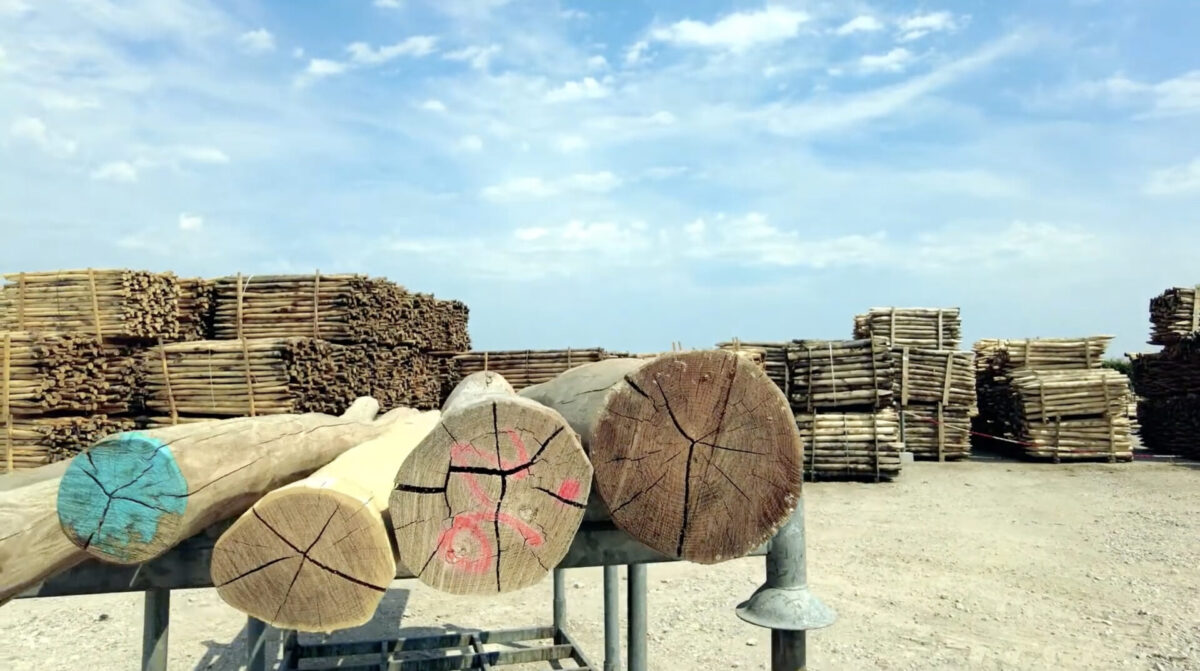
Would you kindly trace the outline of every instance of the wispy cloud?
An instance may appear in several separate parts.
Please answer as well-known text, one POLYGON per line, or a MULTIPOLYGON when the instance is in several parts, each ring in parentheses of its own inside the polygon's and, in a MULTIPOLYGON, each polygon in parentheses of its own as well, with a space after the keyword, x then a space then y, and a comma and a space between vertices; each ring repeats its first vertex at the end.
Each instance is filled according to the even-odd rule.
POLYGON ((50 130, 42 119, 35 117, 22 117, 13 121, 9 128, 9 133, 12 138, 18 141, 30 144, 53 156, 62 157, 70 156, 76 152, 77 144, 74 140, 56 134, 50 130))
POLYGON ((940 11, 931 13, 921 14, 908 17, 899 22, 899 33, 898 40, 903 41, 915 41, 932 33, 941 32, 952 32, 958 29, 965 19, 956 17, 949 12, 940 11))
POLYGON ((913 60, 913 54, 906 49, 897 47, 885 54, 875 55, 865 55, 860 58, 859 65, 861 70, 868 73, 881 71, 894 72, 900 72, 906 69, 913 60))
POLYGON ((346 62, 322 58, 311 58, 307 67, 295 80, 296 84, 302 86, 322 78, 341 75, 355 69, 380 66, 402 57, 420 58, 430 55, 436 48, 437 38, 433 36, 417 35, 390 45, 374 47, 365 42, 353 42, 345 48, 349 58, 346 62))
POLYGON ((275 50, 275 42, 274 37, 271 32, 263 28, 254 30, 242 33, 238 39, 239 45, 246 51, 250 53, 263 53, 275 50))
POLYGON ((425 101, 421 104, 421 108, 428 111, 443 113, 449 110, 444 103, 436 99, 430 99, 425 101))
POLYGON ((1103 98, 1115 103, 1141 107, 1146 117, 1172 117, 1200 113, 1200 70, 1192 70, 1178 76, 1153 83, 1138 81, 1119 73, 1102 80, 1087 82, 1063 92, 1062 98, 1066 101, 1075 102, 1081 97, 1092 99, 1103 98))
POLYGON ((654 40, 679 46, 729 50, 735 52, 741 52, 757 45, 781 42, 795 37, 799 32, 800 26, 810 19, 808 13, 779 6, 772 6, 764 9, 729 14, 711 23, 687 19, 653 30, 650 35, 654 40))
POLYGON ((611 172, 604 171, 593 173, 579 173, 555 180, 546 180, 536 177, 525 177, 512 179, 502 183, 484 188, 481 195, 488 200, 499 201, 546 198, 569 192, 580 192, 603 193, 613 190, 622 185, 622 180, 611 172))
POLYGON ((1142 189, 1144 194, 1154 196, 1172 196, 1184 194, 1200 193, 1200 157, 1186 164, 1162 169, 1153 172, 1142 189))
POLYGON ((386 9, 398 9, 403 6, 401 0, 374 0, 372 4, 376 7, 386 9))
POLYGON ((498 45, 493 44, 486 46, 471 46, 445 53, 442 58, 452 61, 467 62, 475 69, 480 70, 486 70, 492 57, 499 53, 502 48, 498 45))
POLYGON ((196 231, 202 229, 204 224, 204 219, 201 215, 186 213, 180 213, 178 220, 178 226, 180 230, 187 231, 196 231))
POLYGON ((858 33, 883 31, 884 25, 879 19, 871 15, 860 15, 844 23, 835 30, 835 34, 844 36, 858 33))
POLYGON ((558 103, 605 98, 611 94, 610 88, 605 84, 590 76, 577 81, 567 81, 560 86, 547 92, 544 100, 549 103, 558 103))
POLYGON ((100 181, 107 181, 123 183, 132 183, 138 181, 138 172, 136 167, 132 164, 126 161, 115 161, 101 165, 91 173, 91 178, 100 181))

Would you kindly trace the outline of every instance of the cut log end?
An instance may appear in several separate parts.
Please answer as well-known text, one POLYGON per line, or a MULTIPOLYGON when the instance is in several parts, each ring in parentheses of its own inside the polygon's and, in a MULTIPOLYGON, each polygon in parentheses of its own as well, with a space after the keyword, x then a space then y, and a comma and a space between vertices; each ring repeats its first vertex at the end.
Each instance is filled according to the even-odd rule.
POLYGON ((187 484, 171 452, 163 441, 137 432, 115 434, 99 442, 92 449, 74 458, 64 474, 58 491, 57 508, 61 528, 71 541, 93 556, 110 563, 137 564, 152 559, 167 549, 173 541, 188 501, 187 484))
POLYGON ((628 374, 611 390, 606 410, 597 420, 590 448, 598 490, 611 512, 614 522, 637 539, 665 555, 701 563, 711 563, 742 556, 767 541, 788 516, 800 494, 802 446, 785 396, 759 369, 744 358, 723 350, 667 354, 628 374))
POLYGON ((540 581, 565 555, 582 520, 591 487, 592 468, 577 437, 559 414, 527 399, 515 397, 508 385, 480 385, 472 403, 463 394, 447 405, 440 425, 417 447, 398 472, 389 507, 402 564, 426 584, 453 594, 493 594, 518 590, 540 581))
POLYGON ((222 599, 229 605, 272 626, 308 632, 327 632, 368 623, 396 572, 390 537, 376 509, 362 498, 332 489, 296 487, 277 490, 263 499, 247 514, 238 519, 217 541, 211 563, 211 579, 222 599))

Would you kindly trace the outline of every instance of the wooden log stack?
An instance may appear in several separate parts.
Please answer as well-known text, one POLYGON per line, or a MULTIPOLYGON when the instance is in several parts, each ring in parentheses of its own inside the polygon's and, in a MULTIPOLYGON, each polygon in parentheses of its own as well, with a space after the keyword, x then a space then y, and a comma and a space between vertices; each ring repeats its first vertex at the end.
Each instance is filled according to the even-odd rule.
POLYGON ((854 337, 860 339, 882 336, 889 347, 911 347, 935 349, 957 349, 961 342, 961 321, 959 308, 915 308, 877 307, 855 317, 854 337))
POLYGON ((197 278, 178 279, 180 292, 179 301, 179 339, 186 341, 213 339, 212 331, 213 285, 208 280, 197 278))
POLYGON ((1080 338, 987 339, 976 341, 974 348, 979 373, 1001 374, 1018 369, 1053 370, 1074 370, 1099 368, 1103 362, 1104 354, 1113 336, 1102 335, 1080 338))
POLYGON ((900 453, 902 449, 898 415, 894 409, 886 408, 873 412, 827 412, 820 414, 798 413, 795 418, 804 446, 804 477, 810 481, 825 480, 866 480, 878 482, 894 479, 901 470, 900 453))
POLYGON ((0 289, 0 329, 14 331, 42 331, 84 333, 100 338, 175 339, 179 331, 179 287, 177 279, 172 274, 125 270, 66 270, 60 271, 8 274, 3 276, 4 284, 0 289))
POLYGON ((905 420, 902 425, 904 446, 917 458, 944 461, 948 459, 962 459, 970 455, 970 417, 977 412, 977 395, 975 379, 975 356, 973 352, 901 347, 892 350, 899 362, 895 397, 905 420))
POLYGON ((11 470, 34 468, 54 462, 72 458, 105 436, 134 428, 135 422, 132 418, 110 417, 100 413, 83 416, 60 416, 14 417, 5 429, 4 469, 11 470))
POLYGON ((1116 371, 1105 369, 1070 371, 1050 371, 1022 369, 1014 373, 1012 382, 1021 400, 1023 417, 1028 421, 1049 421, 1056 417, 1105 416, 1125 416, 1130 392, 1128 377, 1116 371))
POLYGON ((739 352, 749 352, 760 353, 763 361, 762 366, 768 377, 774 383, 784 392, 785 396, 790 396, 790 364, 788 354, 792 344, 785 342, 747 342, 736 338, 730 341, 725 341, 717 344, 717 348, 739 352))
POLYGON ((1150 344, 1170 346, 1200 330, 1200 286, 1188 288, 1177 287, 1168 289, 1158 296, 1151 299, 1149 307, 1151 326, 1150 344))
POLYGON ((1151 332, 1149 343, 1164 346, 1160 352, 1131 355, 1133 384, 1139 398, 1137 417, 1140 436, 1145 447, 1153 452, 1200 457, 1200 442, 1195 431, 1200 424, 1200 303, 1200 286, 1193 288, 1170 288, 1150 301, 1151 332))
POLYGON ((787 354, 791 370, 791 404, 794 411, 808 413, 822 410, 867 411, 891 405, 895 384, 895 372, 893 358, 883 338, 832 341, 810 340, 794 340, 787 354))
POLYGON ((575 367, 608 359, 609 355, 601 348, 567 349, 554 350, 530 350, 476 351, 464 353, 452 358, 458 374, 463 378, 477 372, 493 371, 499 374, 518 391, 533 385, 548 382, 564 372, 575 367))
POLYGON ((107 398, 106 359, 100 341, 93 336, 78 334, 62 334, 19 331, 0 333, 0 349, 3 362, 1 385, 5 412, 23 416, 42 415, 54 412, 90 412, 98 410, 107 398))
POLYGON ((1137 407, 1137 419, 1141 441, 1148 449, 1159 453, 1185 456, 1195 459, 1200 459, 1200 405, 1200 394, 1182 394, 1145 398, 1140 400, 1137 407))

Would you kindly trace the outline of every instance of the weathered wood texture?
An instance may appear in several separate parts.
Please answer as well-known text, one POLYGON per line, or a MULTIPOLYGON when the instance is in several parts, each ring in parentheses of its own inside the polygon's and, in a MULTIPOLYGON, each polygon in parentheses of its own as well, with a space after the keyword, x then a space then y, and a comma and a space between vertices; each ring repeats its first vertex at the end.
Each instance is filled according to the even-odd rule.
POLYGON ((0 372, 0 401, 7 412, 19 415, 39 415, 51 412, 97 412, 108 400, 108 388, 106 376, 107 361, 102 343, 93 336, 78 334, 61 334, 25 331, 0 332, 0 356, 3 362, 0 372))
POLYGON ((608 355, 603 349, 595 348, 574 349, 569 348, 558 350, 475 351, 463 353, 453 357, 453 363, 460 378, 453 381, 456 385, 460 379, 480 371, 492 371, 501 375, 518 391, 532 385, 550 381, 560 374, 574 367, 607 359, 608 355))
POLYGON ((5 466, 3 470, 7 470, 8 455, 11 454, 14 469, 34 468, 53 462, 71 458, 105 436, 133 429, 136 421, 130 418, 112 417, 98 414, 85 416, 23 417, 13 417, 10 425, 3 427, 5 447, 4 454, 5 466))
POLYGON ((439 411, 413 411, 392 423, 382 435, 351 448, 308 477, 269 492, 242 515, 217 539, 211 563, 211 579, 222 599, 232 607, 276 627, 309 632, 329 632, 368 623, 396 573, 395 553, 385 516, 395 473, 421 440, 439 423, 439 411))
POLYGON ((361 399, 346 412, 351 419, 320 414, 280 415, 184 425, 151 431, 123 433, 106 438, 72 460, 60 487, 56 510, 63 529, 75 544, 101 560, 125 564, 139 563, 158 556, 187 537, 217 521, 241 514, 265 493, 310 474, 351 447, 382 434, 391 423, 410 410, 400 409, 373 421, 364 421, 360 405, 379 406, 373 399, 361 399))
POLYGON ((26 471, 0 476, 0 604, 3 604, 24 590, 59 572, 63 571, 83 561, 88 556, 68 540, 60 530, 55 509, 55 502, 61 477, 68 465, 67 461, 26 471))
POLYGON ((1128 379, 1123 373, 1107 369, 1071 371, 1018 370, 1013 374, 1012 383, 1021 400, 1023 416, 1028 420, 1048 420, 1055 417, 1081 417, 1103 415, 1124 415, 1131 392, 1128 379))
POLYGON ((1022 368, 1042 370, 1072 370, 1088 368, 1100 368, 1112 336, 1101 335, 1096 336, 1073 338, 998 339, 983 339, 975 343, 977 373, 1001 374, 1022 368))
POLYGON ((1160 352, 1129 355, 1131 363, 1131 380, 1137 395, 1157 398, 1187 394, 1200 393, 1200 352, 1195 348, 1196 338, 1189 337, 1178 342, 1160 352))
POLYGON ((918 405, 914 404, 901 409, 905 416, 904 435, 904 449, 913 453, 915 458, 925 460, 957 460, 967 458, 971 452, 972 413, 967 407, 955 406, 918 405))
POLYGON ((179 287, 177 279, 172 274, 125 270, 65 270, 57 271, 6 274, 0 292, 0 329, 12 331, 49 331, 83 333, 101 338, 177 338, 179 331, 179 287))
POLYGON ((790 396, 790 375, 788 355, 788 350, 791 345, 786 342, 754 342, 735 339, 716 344, 720 349, 731 350, 737 352, 751 351, 761 353, 763 360, 763 367, 768 377, 784 392, 785 396, 790 396))
POLYGON ((1149 343, 1160 345, 1172 345, 1180 340, 1200 331, 1200 286, 1196 287, 1177 287, 1168 289, 1162 294, 1150 300, 1149 311, 1152 328, 1149 343))
POLYGON ((795 340, 787 355, 791 366, 790 381, 792 408, 799 412, 811 413, 815 410, 867 410, 886 406, 892 403, 897 371, 894 366, 894 359, 884 340, 880 338, 831 341, 795 340))
POLYGON ((913 404, 938 404, 958 407, 968 411, 975 408, 977 401, 975 381, 975 356, 973 352, 911 348, 893 349, 892 355, 898 369, 895 378, 894 397, 903 408, 913 404))
POLYGON ((802 453, 800 438, 783 392, 748 360, 725 350, 709 350, 668 354, 652 359, 611 359, 574 368, 546 383, 524 389, 520 394, 558 411, 579 435, 595 469, 595 487, 617 525, 644 544, 669 556, 707 564, 740 556, 770 538, 791 512, 800 493, 802 453))
POLYGON ((467 330, 468 310, 462 302, 439 300, 428 294, 412 293, 389 280, 358 275, 233 276, 213 280, 213 332, 216 339, 310 337, 341 343, 370 343, 386 345, 406 345, 429 351, 464 351, 471 347, 467 330))
POLYGON ((961 321, 959 308, 872 308, 865 314, 856 315, 853 332, 856 339, 880 337, 891 347, 912 347, 953 350, 958 348, 961 342, 961 321))
POLYGON ((795 415, 795 422, 804 445, 804 475, 809 480, 863 480, 879 482, 892 479, 901 472, 900 453, 902 449, 898 416, 894 409, 886 408, 873 412, 829 412, 814 414, 800 413, 795 415))
POLYGON ((565 556, 582 521, 592 484, 593 470, 576 434, 559 413, 516 393, 499 373, 477 372, 464 379, 446 401, 439 426, 426 436, 396 473, 390 508, 401 562, 424 583, 453 594, 496 594, 528 587, 543 579, 565 556))
POLYGON ((1117 416, 1076 418, 1026 423, 1024 434, 1019 437, 1030 444, 1023 446, 1026 456, 1051 459, 1055 461, 1084 459, 1091 460, 1132 461, 1132 443, 1128 418, 1123 413, 1117 416))
POLYGON ((179 324, 179 339, 185 341, 208 340, 214 337, 212 330, 213 320, 213 297, 214 287, 210 281, 199 278, 178 279, 180 291, 178 320, 179 324))
POLYGON ((1137 408, 1137 417, 1140 439, 1147 449, 1159 453, 1180 455, 1200 459, 1200 400, 1200 394, 1185 394, 1169 396, 1145 398, 1140 401, 1137 408))

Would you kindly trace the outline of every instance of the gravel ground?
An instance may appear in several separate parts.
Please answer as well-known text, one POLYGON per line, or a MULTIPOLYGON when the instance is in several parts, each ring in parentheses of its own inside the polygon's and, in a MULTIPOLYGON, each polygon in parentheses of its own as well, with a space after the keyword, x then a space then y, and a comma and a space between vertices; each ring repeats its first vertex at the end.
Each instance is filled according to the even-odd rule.
MULTIPOLYGON (((910 464, 893 484, 818 483, 806 486, 810 585, 840 616, 834 626, 809 635, 809 669, 1140 669, 1167 670, 1200 669, 1200 464, 1164 463, 1042 465, 1001 461, 910 464)), ((763 581, 762 558, 750 558, 708 567, 679 563, 649 567, 650 668, 769 669, 769 633, 737 620, 733 608, 763 581)), ((102 595, 17 601, 0 609, 0 626, 5 634, 0 669, 33 670, 79 665, 98 670, 136 669, 140 658, 141 595, 102 595)), ((533 588, 495 600, 442 596, 413 582, 396 583, 372 624, 338 638, 383 637, 398 624, 418 633, 465 627, 516 627, 550 622, 550 580, 533 588)), ((187 590, 173 594, 170 669, 234 669, 242 667, 245 619, 220 601, 213 590, 187 590)), ((601 570, 580 569, 567 572, 570 630, 597 664, 602 650, 601 570)))

